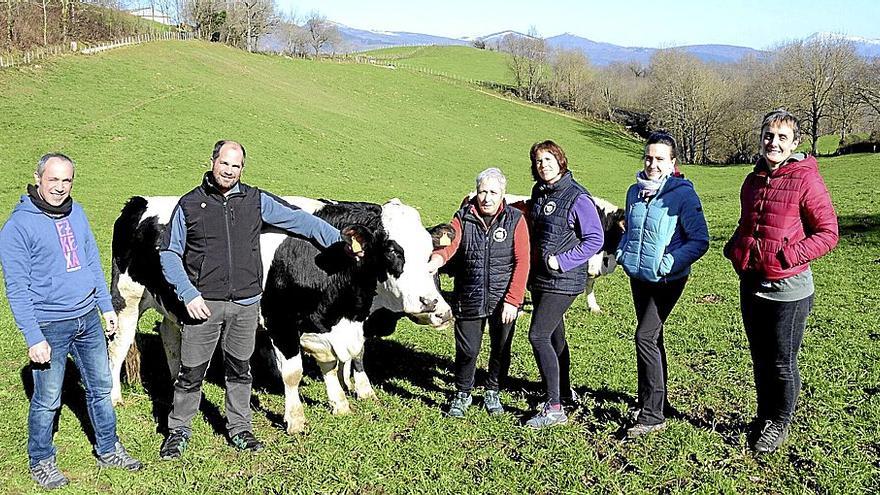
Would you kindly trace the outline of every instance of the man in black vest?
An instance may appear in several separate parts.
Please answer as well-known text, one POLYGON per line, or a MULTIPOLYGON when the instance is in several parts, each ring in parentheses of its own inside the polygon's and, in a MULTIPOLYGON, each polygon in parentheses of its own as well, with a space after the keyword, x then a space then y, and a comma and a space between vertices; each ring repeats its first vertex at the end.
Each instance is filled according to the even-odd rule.
POLYGON ((204 174, 203 183, 179 199, 160 246, 160 256, 163 274, 185 305, 190 321, 182 323, 181 364, 174 386, 173 406, 168 418, 169 434, 160 448, 161 459, 179 458, 184 451, 191 433, 191 421, 197 412, 201 397, 201 386, 218 340, 222 337, 226 390, 225 406, 229 440, 239 450, 258 452, 264 447, 253 435, 250 406, 251 380, 249 361, 255 347, 255 334, 259 319, 263 272, 259 239, 263 222, 299 235, 311 238, 325 248, 342 240, 338 230, 322 220, 285 202, 276 196, 239 182, 247 153, 238 142, 220 140, 216 143, 212 155, 212 170, 204 174))

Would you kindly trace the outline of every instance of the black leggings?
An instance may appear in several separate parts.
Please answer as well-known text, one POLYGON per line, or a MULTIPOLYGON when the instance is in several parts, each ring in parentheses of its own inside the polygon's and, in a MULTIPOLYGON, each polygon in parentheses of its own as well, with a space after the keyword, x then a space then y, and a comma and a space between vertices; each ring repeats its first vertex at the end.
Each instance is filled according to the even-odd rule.
POLYGON ((569 350, 565 336, 564 314, 578 296, 532 291, 533 309, 529 331, 529 338, 547 395, 548 402, 552 405, 557 405, 561 403, 560 391, 563 391, 567 398, 570 394, 570 361, 569 350))

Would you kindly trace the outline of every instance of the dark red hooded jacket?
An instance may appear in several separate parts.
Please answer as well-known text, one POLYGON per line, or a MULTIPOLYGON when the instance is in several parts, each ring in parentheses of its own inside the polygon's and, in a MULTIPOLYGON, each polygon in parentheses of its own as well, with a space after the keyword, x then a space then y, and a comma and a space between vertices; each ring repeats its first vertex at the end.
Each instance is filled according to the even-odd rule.
POLYGON ((725 256, 730 259, 735 270, 741 275, 749 272, 768 280, 779 280, 801 273, 807 269, 809 262, 822 256, 835 247, 838 241, 838 221, 826 186, 819 172, 815 157, 809 156, 799 161, 789 161, 773 171, 769 171, 762 159, 745 179, 741 189, 741 215, 738 227, 724 249, 725 256))

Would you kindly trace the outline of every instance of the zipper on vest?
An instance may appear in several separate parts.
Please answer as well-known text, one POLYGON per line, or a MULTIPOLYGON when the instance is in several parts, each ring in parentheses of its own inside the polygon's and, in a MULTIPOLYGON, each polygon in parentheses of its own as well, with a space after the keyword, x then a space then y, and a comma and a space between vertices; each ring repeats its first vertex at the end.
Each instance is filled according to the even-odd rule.
POLYGON ((490 286, 490 265, 489 267, 490 259, 489 253, 491 242, 491 236, 488 229, 487 229, 485 237, 484 248, 484 282, 483 305, 483 312, 487 317, 490 316, 488 307, 490 286))
POLYGON ((228 276, 228 285, 227 300, 231 301, 233 298, 233 265, 231 245, 230 229, 229 218, 228 199, 224 198, 223 203, 225 227, 226 229, 227 253, 228 265, 227 264, 228 276))

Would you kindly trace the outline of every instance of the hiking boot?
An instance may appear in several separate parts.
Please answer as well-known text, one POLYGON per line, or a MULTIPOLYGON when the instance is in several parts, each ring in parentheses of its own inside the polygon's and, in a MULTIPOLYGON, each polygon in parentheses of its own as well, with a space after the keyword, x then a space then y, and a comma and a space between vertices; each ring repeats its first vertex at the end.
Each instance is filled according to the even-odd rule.
POLYGON ((259 452, 263 450, 264 446, 254 435, 251 431, 243 431, 231 437, 230 440, 233 446, 240 451, 259 452))
POLYGON ((637 424, 627 430, 626 435, 628 439, 633 439, 655 432, 661 431, 666 429, 668 423, 664 422, 656 424, 651 425, 643 424, 637 424))
MULTIPOLYGON (((574 409, 580 406, 580 402, 581 398, 576 392, 572 387, 569 396, 560 396, 562 406, 574 409)), ((542 411, 545 407, 547 401, 542 401, 537 404, 535 408, 538 411, 542 411)))
POLYGON ((561 405, 553 406, 546 402, 545 405, 541 412, 540 412, 526 422, 526 426, 532 428, 541 428, 549 426, 559 425, 567 423, 568 419, 561 405))
POLYGON ((130 471, 137 471, 143 468, 143 464, 141 462, 129 455, 121 443, 117 441, 115 445, 115 450, 109 453, 100 455, 97 456, 97 464, 99 468, 112 467, 121 468, 130 471))
POLYGON ((183 430, 179 429, 176 429, 171 431, 164 441, 160 449, 159 455, 160 459, 167 460, 180 458, 186 448, 188 442, 189 434, 183 430))
POLYGON ((754 444, 753 448, 757 454, 763 454, 775 452, 787 439, 789 435, 789 424, 773 420, 766 420, 754 444))
POLYGON ((472 396, 467 392, 456 392, 449 405, 447 414, 451 417, 460 418, 464 417, 468 408, 472 403, 472 396))
POLYGON ((488 413, 492 415, 496 415, 504 413, 504 409, 501 403, 500 396, 500 392, 496 390, 486 390, 484 394, 484 406, 488 413))
POLYGON ((69 481, 57 467, 55 459, 55 455, 46 459, 41 460, 35 465, 30 468, 31 478, 39 485, 43 488, 51 490, 65 486, 69 481))

